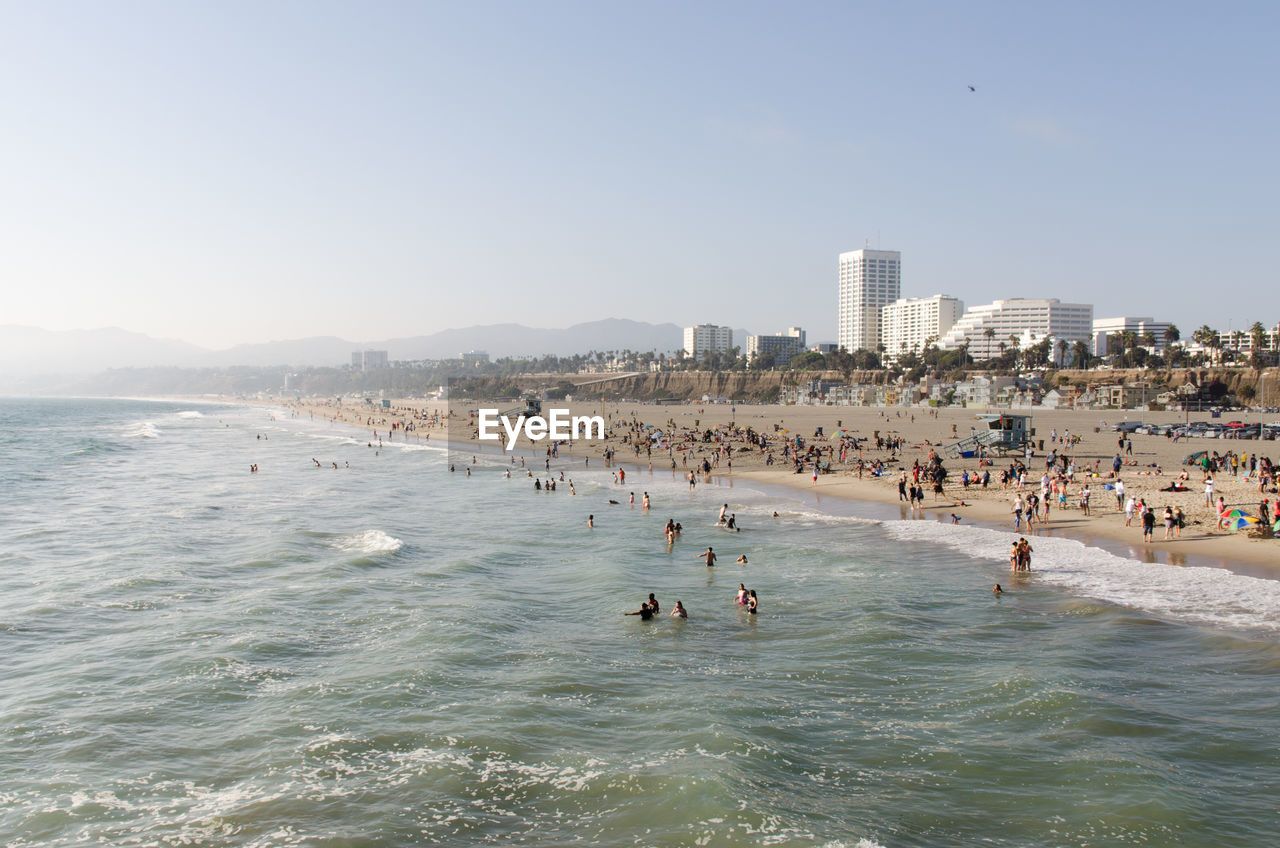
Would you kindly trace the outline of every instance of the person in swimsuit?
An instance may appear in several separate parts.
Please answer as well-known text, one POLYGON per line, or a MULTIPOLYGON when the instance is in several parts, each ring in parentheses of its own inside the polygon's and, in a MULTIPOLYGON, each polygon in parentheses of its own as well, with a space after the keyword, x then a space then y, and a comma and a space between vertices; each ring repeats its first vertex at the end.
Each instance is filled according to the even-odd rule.
POLYGON ((739 529, 736 524, 736 514, 731 514, 726 524, 727 529, 731 530, 738 531, 739 529))
POLYGON ((626 616, 636 615, 640 616, 643 620, 649 620, 653 618, 654 613, 647 603, 642 605, 640 609, 636 611, 625 613, 626 616))
POLYGON ((709 546, 705 553, 697 555, 696 558, 705 560, 705 564, 709 567, 715 566, 716 555, 713 551, 713 547, 709 546))
POLYGON ((747 612, 753 615, 758 613, 758 602, 755 590, 749 590, 749 595, 747 603, 747 612))
POLYGON ((994 585, 993 593, 995 596, 999 596, 1003 594, 1003 591, 999 583, 994 585))
POLYGON ((748 593, 744 585, 740 582, 735 600, 736 604, 745 606, 747 603, 748 593))
POLYGON ((735 561, 735 563, 740 564, 748 564, 747 556, 744 554, 738 557, 735 561))
POLYGON ((659 603, 656 599, 654 593, 649 593, 647 603, 654 615, 657 615, 660 611, 659 603))
POLYGON ((687 618, 687 612, 683 606, 681 601, 678 600, 670 614, 672 617, 683 618, 687 618))
POLYGON ((588 518, 587 524, 588 528, 594 528, 594 516, 592 513, 588 518))

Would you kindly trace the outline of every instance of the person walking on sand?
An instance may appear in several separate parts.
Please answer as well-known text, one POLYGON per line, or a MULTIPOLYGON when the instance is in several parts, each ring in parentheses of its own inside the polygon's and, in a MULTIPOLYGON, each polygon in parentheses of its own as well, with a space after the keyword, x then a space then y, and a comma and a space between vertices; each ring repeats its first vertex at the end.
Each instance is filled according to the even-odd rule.
POLYGON ((1149 544, 1153 539, 1155 520, 1154 510, 1148 505, 1144 510, 1142 514, 1142 519, 1143 541, 1149 544))
POLYGON ((1122 509, 1124 504, 1125 490, 1124 485, 1122 480, 1116 479, 1113 489, 1116 498, 1117 508, 1118 511, 1122 509))
POLYGON ((1205 476, 1204 490, 1206 506, 1213 507, 1214 483, 1212 475, 1210 474, 1205 476))
POLYGON ((697 559, 704 559, 706 566, 710 567, 714 566, 717 556, 713 551, 712 546, 708 546, 707 551, 694 557, 697 559))

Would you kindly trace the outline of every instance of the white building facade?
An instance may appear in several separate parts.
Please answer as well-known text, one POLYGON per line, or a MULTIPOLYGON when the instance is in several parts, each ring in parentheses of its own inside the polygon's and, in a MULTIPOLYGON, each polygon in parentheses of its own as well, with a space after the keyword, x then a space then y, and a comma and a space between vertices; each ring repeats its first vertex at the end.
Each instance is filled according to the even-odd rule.
POLYGON ((762 355, 772 355, 776 365, 785 365, 793 357, 804 351, 806 335, 803 329, 791 326, 786 332, 775 335, 747 335, 746 354, 749 360, 753 360, 762 355))
POLYGON ((1000 355, 1011 343, 1011 337, 1017 337, 1019 346, 1025 347, 1052 336, 1056 342, 1065 340, 1069 345, 1076 341, 1092 342, 1093 306, 1089 304, 1068 304, 1055 299, 1011 298, 968 309, 943 337, 938 346, 949 350, 959 348, 968 341, 969 355, 976 360, 989 359, 1000 355), (986 335, 988 328, 994 332, 991 336, 986 335))
POLYGON ((964 311, 964 303, 955 297, 940 294, 924 298, 901 298, 882 308, 880 326, 881 343, 885 346, 887 356, 895 357, 910 353, 921 353, 927 339, 940 340, 960 319, 964 311))
POLYGON ((388 352, 384 350, 364 350, 351 353, 351 368, 358 370, 367 371, 372 369, 388 367, 388 352))
POLYGON ((726 353, 733 347, 733 335, 732 328, 725 326, 703 324, 684 328, 684 350, 687 355, 696 359, 701 357, 704 353, 711 352, 726 353))
POLYGON ((1108 346, 1108 337, 1117 333, 1132 332, 1138 338, 1138 344, 1142 345, 1142 336, 1149 331, 1155 336, 1155 345, 1151 350, 1152 354, 1162 352, 1166 344, 1164 334, 1171 322, 1156 322, 1150 317, 1120 317, 1112 318, 1094 319, 1092 327, 1093 334, 1092 347, 1094 356, 1105 356, 1109 353, 1108 346))
POLYGON ((838 344, 849 352, 861 349, 874 352, 881 343, 880 325, 882 308, 897 300, 901 293, 901 255, 899 251, 861 249, 840 254, 838 280, 839 291, 838 320, 838 344))

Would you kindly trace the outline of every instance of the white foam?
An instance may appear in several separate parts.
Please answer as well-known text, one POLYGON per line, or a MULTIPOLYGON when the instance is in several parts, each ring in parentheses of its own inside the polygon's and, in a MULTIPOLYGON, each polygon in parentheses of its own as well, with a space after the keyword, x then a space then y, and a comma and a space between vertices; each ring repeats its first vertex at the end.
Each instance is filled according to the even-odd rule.
POLYGON ((393 537, 380 530, 373 529, 335 539, 330 543, 333 548, 345 552, 369 554, 397 552, 403 545, 402 540, 393 537))
MULTIPOLYGON (((1034 552, 1032 578, 1069 589, 1081 595, 1162 616, 1232 628, 1280 630, 1280 581, 1253 577, 1214 567, 1185 567, 1146 563, 1095 548, 1071 538, 1030 536, 1034 552)), ((1019 537, 1005 530, 919 521, 896 521, 883 524, 888 534, 897 539, 943 544, 973 556, 1007 563, 1010 543, 1019 537)))
POLYGON ((128 438, 145 438, 152 439, 159 438, 160 432, 154 423, 150 421, 142 421, 127 425, 122 434, 128 438))
POLYGON ((194 410, 184 410, 176 413, 176 417, 186 419, 195 419, 204 417, 202 413, 194 410))

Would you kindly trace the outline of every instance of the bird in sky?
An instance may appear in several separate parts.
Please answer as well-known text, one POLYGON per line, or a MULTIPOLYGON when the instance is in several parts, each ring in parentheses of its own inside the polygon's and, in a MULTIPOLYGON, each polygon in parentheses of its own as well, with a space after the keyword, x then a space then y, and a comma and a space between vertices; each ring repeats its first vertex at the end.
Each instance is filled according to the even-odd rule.
POLYGON ((976 88, 972 85, 968 85, 968 90, 971 92, 976 92, 976 88))

